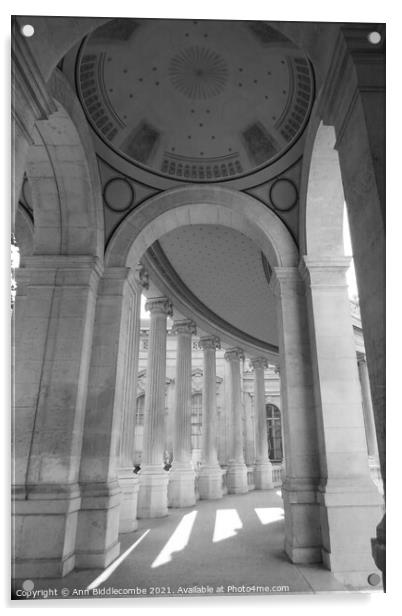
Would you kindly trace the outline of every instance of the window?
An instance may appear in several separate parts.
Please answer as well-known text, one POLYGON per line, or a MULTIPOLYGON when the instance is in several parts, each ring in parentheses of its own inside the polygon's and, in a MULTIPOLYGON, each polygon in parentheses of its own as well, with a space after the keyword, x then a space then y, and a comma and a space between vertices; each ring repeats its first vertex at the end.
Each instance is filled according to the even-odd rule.
POLYGON ((144 409, 145 395, 143 394, 137 398, 136 409, 136 425, 144 425, 144 409))
POLYGON ((282 461, 283 457, 281 423, 281 416, 278 407, 272 404, 266 404, 267 433, 269 452, 269 458, 273 461, 282 461))
POLYGON ((202 393, 197 393, 192 395, 191 429, 191 443, 192 449, 201 449, 202 445, 201 443, 202 427, 202 393))

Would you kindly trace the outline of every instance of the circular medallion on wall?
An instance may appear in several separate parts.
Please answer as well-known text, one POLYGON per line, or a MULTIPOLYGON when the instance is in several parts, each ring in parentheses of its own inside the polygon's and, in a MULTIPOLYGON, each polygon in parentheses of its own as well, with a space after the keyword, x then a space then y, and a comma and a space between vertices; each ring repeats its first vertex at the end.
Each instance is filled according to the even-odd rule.
POLYGON ((135 193, 133 188, 129 181, 120 177, 110 179, 105 185, 103 192, 103 197, 106 204, 112 211, 121 212, 127 210, 133 205, 134 201, 135 193))
POLYGON ((293 182, 288 179, 280 178, 272 184, 269 190, 269 198, 274 208, 280 211, 289 211, 296 205, 298 198, 297 190, 293 182))

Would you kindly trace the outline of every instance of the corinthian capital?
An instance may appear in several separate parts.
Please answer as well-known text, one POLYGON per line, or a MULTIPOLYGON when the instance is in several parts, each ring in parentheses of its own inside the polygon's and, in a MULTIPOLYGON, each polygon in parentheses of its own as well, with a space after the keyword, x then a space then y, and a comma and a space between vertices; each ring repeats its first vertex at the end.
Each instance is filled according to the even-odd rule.
POLYGON ((138 283, 142 288, 147 290, 149 287, 149 275, 147 271, 143 265, 139 263, 135 271, 135 277, 138 283))
POLYGON ((172 334, 185 334, 192 335, 196 334, 196 325, 191 319, 187 319, 180 320, 174 321, 172 329, 172 334))
POLYGON ((157 298, 151 298, 146 302, 145 306, 145 310, 149 311, 152 313, 158 313, 165 314, 168 316, 172 316, 173 312, 172 305, 170 301, 165 297, 159 297, 157 298))
POLYGON ((235 347, 227 350, 224 356, 225 360, 229 361, 234 361, 238 360, 239 361, 244 358, 244 354, 243 350, 237 347, 235 347))
POLYGON ((221 346, 219 338, 215 336, 209 335, 211 336, 204 336, 199 339, 199 345, 203 350, 208 349, 220 349, 221 346))
POLYGON ((257 358, 253 358, 249 361, 254 370, 258 369, 262 369, 263 370, 268 367, 268 362, 266 358, 260 357, 255 357, 257 358))

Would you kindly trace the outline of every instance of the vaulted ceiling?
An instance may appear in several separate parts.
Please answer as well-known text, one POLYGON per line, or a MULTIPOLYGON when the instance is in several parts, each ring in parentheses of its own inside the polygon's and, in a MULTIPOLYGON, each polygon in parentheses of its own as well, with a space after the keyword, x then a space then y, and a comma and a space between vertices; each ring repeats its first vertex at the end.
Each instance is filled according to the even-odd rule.
MULTIPOLYGON (((249 193, 276 212, 297 242, 298 226, 298 197, 305 130, 315 95, 313 70, 305 54, 278 29, 266 22, 241 21, 135 19, 113 19, 100 26, 68 53, 60 66, 75 89, 89 123, 97 155, 103 189, 106 242, 130 211, 158 192, 184 184, 220 184, 249 193)), ((220 327, 263 345, 277 346, 276 321, 273 297, 268 285, 271 267, 258 247, 247 237, 236 231, 219 226, 199 225, 179 228, 162 237, 150 252, 154 272, 165 292, 169 290, 165 273, 197 303, 220 327)))

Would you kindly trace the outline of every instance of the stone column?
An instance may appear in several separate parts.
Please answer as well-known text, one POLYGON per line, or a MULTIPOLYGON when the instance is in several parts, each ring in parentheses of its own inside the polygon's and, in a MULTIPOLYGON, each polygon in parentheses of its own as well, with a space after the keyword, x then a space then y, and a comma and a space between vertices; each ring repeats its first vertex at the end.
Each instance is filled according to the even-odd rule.
POLYGON ((285 473, 282 489, 285 514, 285 550, 292 562, 297 563, 321 562, 321 544, 320 513, 317 501, 317 490, 320 474, 316 424, 313 408, 315 407, 305 292, 305 286, 296 267, 275 268, 271 280, 271 288, 276 298, 280 361, 282 415, 284 442, 284 453, 286 458, 285 473))
POLYGON ((247 466, 254 467, 256 458, 255 440, 255 436, 256 432, 255 429, 252 405, 252 395, 248 392, 244 392, 244 412, 246 432, 245 455, 245 462, 247 466))
POLYGON ((219 464, 217 454, 217 420, 216 397, 216 348, 220 348, 220 342, 218 338, 214 336, 205 336, 200 338, 199 343, 203 351, 203 397, 202 401, 203 405, 202 422, 203 431, 202 438, 202 462, 199 477, 199 489, 200 499, 218 499, 222 497, 222 471, 219 464))
POLYGON ((255 411, 257 419, 256 444, 255 485, 256 489, 273 489, 272 472, 272 465, 269 458, 268 451, 267 428, 265 401, 265 394, 264 371, 268 364, 266 358, 252 358, 251 363, 255 373, 255 411))
POLYGON ((186 319, 185 320, 175 321, 173 325, 172 333, 177 335, 176 369, 173 440, 173 463, 169 474, 168 495, 168 503, 170 507, 186 507, 195 505, 195 474, 191 458, 191 398, 192 374, 191 367, 192 353, 191 336, 197 332, 193 321, 186 319))
POLYGON ((228 362, 230 367, 230 388, 231 394, 230 399, 233 425, 232 438, 232 447, 231 458, 229 462, 227 476, 229 493, 244 493, 248 491, 247 474, 247 468, 244 461, 242 427, 241 383, 240 368, 240 361, 243 357, 243 351, 238 348, 231 348, 225 354, 225 358, 228 362))
POLYGON ((322 531, 322 555, 324 563, 342 582, 356 586, 367 585, 367 578, 376 568, 371 554, 370 538, 375 536, 376 525, 381 515, 381 498, 369 474, 363 416, 350 309, 345 275, 350 263, 349 257, 328 257, 317 260, 305 256, 300 267, 307 284, 309 320, 316 398, 317 425, 319 433, 321 468, 321 478, 318 496, 321 511, 322 531))
POLYGON ((119 483, 122 493, 120 512, 119 533, 131 532, 138 527, 137 516, 137 501, 139 485, 139 477, 133 472, 135 447, 135 423, 137 382, 140 332, 140 309, 142 288, 148 289, 148 276, 142 265, 136 269, 135 275, 130 277, 127 334, 125 354, 127 358, 125 369, 122 409, 122 422, 120 444, 120 456, 118 474, 119 483))
POLYGON ((168 474, 163 467, 165 401, 167 316, 172 314, 172 306, 166 297, 148 299, 145 307, 151 314, 148 357, 147 364, 147 376, 145 396, 144 423, 144 443, 143 456, 140 475, 140 486, 138 498, 138 510, 137 514, 139 518, 162 517, 167 515, 167 496, 168 474))
MULTIPOLYGON (((386 333, 385 284, 386 243, 385 238, 386 184, 385 112, 386 108, 385 85, 386 72, 385 68, 386 42, 385 24, 377 24, 374 29, 380 34, 381 40, 376 44, 370 43, 369 36, 374 27, 370 24, 350 24, 341 26, 327 79, 321 95, 322 116, 325 123, 335 126, 344 193, 348 212, 363 329, 367 333, 365 345, 382 478, 386 490, 386 408, 385 393, 386 389, 385 348, 386 333)), ((385 516, 377 527, 377 540, 373 543, 374 557, 385 578, 385 516)))
POLYGON ((81 503, 79 472, 97 292, 101 271, 98 260, 91 257, 46 255, 24 258, 24 266, 16 271, 18 290, 13 316, 15 329, 14 340, 14 383, 13 418, 15 422, 13 444, 13 560, 12 575, 18 578, 57 577, 65 575, 73 569, 76 563, 75 545, 78 513, 81 503))
POLYGON ((366 359, 364 355, 358 359, 358 366, 361 388, 363 413, 365 429, 368 456, 378 460, 378 451, 375 428, 373 410, 372 405, 368 372, 366 359))
MULTIPOLYGON (((126 506, 125 497, 127 486, 123 485, 123 495, 119 481, 118 472, 121 462, 121 436, 124 419, 124 400, 127 390, 127 367, 130 363, 129 350, 130 331, 132 324, 132 308, 135 285, 131 270, 125 267, 106 267, 100 282, 96 306, 94 336, 91 358, 80 469, 81 508, 79 512, 76 545, 76 561, 79 568, 92 568, 105 567, 117 557, 120 551, 118 536, 122 501, 124 511, 126 506)), ((137 478, 133 477, 130 489, 135 497, 137 478)), ((133 502, 132 522, 135 526, 135 502, 133 502)))

